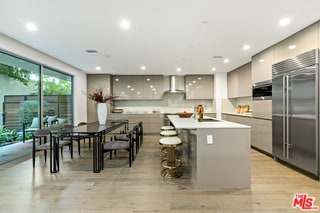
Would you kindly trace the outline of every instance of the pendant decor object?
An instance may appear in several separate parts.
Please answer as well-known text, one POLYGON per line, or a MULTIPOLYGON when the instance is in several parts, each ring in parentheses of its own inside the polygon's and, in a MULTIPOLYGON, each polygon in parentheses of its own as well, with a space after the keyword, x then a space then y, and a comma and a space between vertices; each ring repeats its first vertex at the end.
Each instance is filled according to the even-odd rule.
POLYGON ((107 115, 107 104, 105 103, 97 103, 97 112, 98 120, 100 125, 104 125, 106 123, 107 115))

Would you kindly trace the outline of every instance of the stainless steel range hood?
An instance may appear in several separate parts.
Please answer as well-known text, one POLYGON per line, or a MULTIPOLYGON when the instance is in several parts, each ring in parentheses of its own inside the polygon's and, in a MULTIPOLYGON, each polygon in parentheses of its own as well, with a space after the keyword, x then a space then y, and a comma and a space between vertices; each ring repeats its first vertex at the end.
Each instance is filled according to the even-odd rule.
POLYGON ((185 88, 184 76, 171 75, 170 77, 169 75, 169 89, 164 92, 166 93, 185 93, 184 86, 185 88))

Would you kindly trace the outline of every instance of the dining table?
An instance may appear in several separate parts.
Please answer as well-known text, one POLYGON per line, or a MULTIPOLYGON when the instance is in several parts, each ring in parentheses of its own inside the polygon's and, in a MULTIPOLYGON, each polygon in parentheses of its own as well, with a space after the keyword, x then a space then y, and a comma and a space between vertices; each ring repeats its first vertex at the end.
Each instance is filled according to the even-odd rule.
MULTIPOLYGON (((77 135, 81 134, 81 135, 85 134, 89 137, 93 138, 93 150, 92 154, 93 164, 93 171, 94 173, 98 173, 102 171, 103 169, 103 158, 102 145, 104 136, 119 128, 124 127, 124 129, 128 129, 128 120, 124 119, 119 119, 121 120, 107 120, 105 124, 99 124, 99 122, 93 122, 85 124, 86 125, 74 126, 74 127, 61 130, 64 134, 68 134, 71 138, 71 141, 73 138, 77 138, 77 135)), ((59 171, 59 162, 58 157, 56 158, 57 162, 55 160, 53 165, 57 164, 58 168, 53 172, 55 172, 59 171)), ((55 152, 57 153, 53 156, 58 156, 58 148, 54 148, 55 152)))

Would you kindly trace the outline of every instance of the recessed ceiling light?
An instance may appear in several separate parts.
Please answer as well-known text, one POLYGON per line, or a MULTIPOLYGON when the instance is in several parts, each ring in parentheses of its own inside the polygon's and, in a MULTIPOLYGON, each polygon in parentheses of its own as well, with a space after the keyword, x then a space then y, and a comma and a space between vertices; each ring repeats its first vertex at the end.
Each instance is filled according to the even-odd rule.
POLYGON ((100 68, 102 67, 98 66, 97 65, 96 70, 100 71, 102 69, 100 68))
POLYGON ((260 59, 259 62, 262 63, 266 61, 264 59, 260 59))
POLYGON ((127 30, 125 29, 129 29, 131 24, 130 23, 128 20, 124 19, 123 18, 120 22, 120 26, 121 28, 127 30))
POLYGON ((215 71, 216 71, 216 68, 214 67, 210 70, 215 71))
POLYGON ((181 68, 179 67, 175 69, 177 70, 175 71, 180 72, 181 70, 181 68))
POLYGON ((224 58, 224 63, 229 63, 230 60, 226 58, 225 60, 224 58))
POLYGON ((249 50, 250 49, 250 45, 244 45, 243 48, 243 50, 249 50))
POLYGON ((146 67, 145 66, 141 66, 141 70, 146 70, 146 67))
POLYGON ((86 49, 85 51, 88 53, 98 53, 98 51, 93 49, 86 49))
POLYGON ((290 19, 288 18, 284 18, 280 20, 279 23, 280 26, 285 26, 289 24, 290 23, 290 19))
POLYGON ((294 49, 296 48, 296 45, 291 45, 287 47, 289 48, 287 49, 291 49, 289 50, 294 49))
POLYGON ((25 26, 27 30, 35 32, 33 31, 37 31, 38 28, 37 27, 34 23, 27 23, 25 26))

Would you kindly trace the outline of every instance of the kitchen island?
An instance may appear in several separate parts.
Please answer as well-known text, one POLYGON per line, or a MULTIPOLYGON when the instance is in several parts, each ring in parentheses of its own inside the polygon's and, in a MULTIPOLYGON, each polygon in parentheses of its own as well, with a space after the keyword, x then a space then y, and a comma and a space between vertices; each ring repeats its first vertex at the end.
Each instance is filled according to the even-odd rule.
POLYGON ((250 155, 250 126, 235 123, 206 117, 202 123, 192 118, 182 118, 173 115, 168 117, 179 133, 184 145, 184 163, 187 171, 190 170, 190 174, 195 188, 203 190, 227 189, 240 188, 250 188, 251 184, 250 155))

